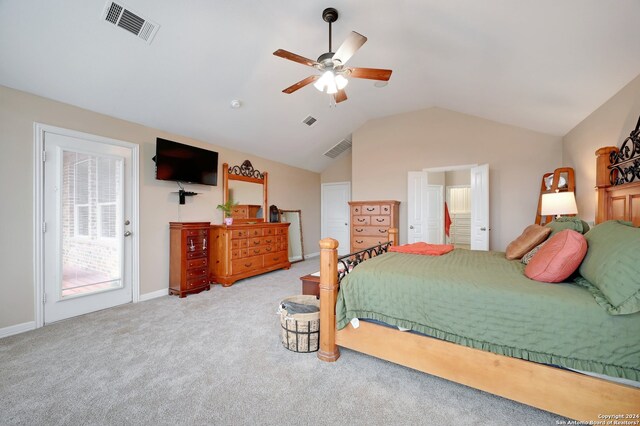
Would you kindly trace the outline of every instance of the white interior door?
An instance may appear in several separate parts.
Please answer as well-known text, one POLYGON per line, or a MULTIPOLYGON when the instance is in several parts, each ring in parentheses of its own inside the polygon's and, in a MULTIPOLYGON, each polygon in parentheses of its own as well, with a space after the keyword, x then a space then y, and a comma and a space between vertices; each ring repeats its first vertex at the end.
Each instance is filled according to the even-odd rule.
POLYGON ((107 308, 132 301, 132 239, 127 237, 131 235, 132 176, 132 148, 49 132, 44 132, 44 148, 45 154, 43 190, 44 194, 43 206, 44 296, 44 322, 48 323, 107 308))
POLYGON ((489 232, 490 228, 489 217, 489 170, 488 163, 471 168, 471 239, 470 248, 473 250, 489 250, 489 232))
POLYGON ((338 254, 342 255, 350 253, 350 213, 348 201, 351 201, 350 182, 341 182, 339 183, 326 183, 321 185, 321 238, 332 238, 338 241, 338 254))
POLYGON ((425 186, 423 193, 424 193, 425 204, 424 209, 425 213, 424 217, 425 221, 426 237, 424 241, 431 244, 444 244, 444 185, 429 185, 431 184, 425 186))
POLYGON ((407 227, 407 238, 409 244, 426 240, 425 219, 425 206, 424 189, 428 181, 428 174, 424 172, 408 171, 408 183, 407 206, 408 214, 407 227))

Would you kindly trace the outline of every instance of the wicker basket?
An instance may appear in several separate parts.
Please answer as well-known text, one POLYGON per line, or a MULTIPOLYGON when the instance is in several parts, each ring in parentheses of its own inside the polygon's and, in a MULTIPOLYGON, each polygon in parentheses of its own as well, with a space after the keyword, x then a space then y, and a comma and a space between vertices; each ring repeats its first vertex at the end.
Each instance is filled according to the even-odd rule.
MULTIPOLYGON (((300 313, 291 315, 284 309, 280 309, 281 336, 281 340, 284 347, 292 351, 297 352, 306 353, 318 351, 319 345, 320 312, 306 313, 300 313)), ((313 295, 298 295, 285 298, 282 302, 290 301, 301 304, 319 306, 319 300, 313 295)))

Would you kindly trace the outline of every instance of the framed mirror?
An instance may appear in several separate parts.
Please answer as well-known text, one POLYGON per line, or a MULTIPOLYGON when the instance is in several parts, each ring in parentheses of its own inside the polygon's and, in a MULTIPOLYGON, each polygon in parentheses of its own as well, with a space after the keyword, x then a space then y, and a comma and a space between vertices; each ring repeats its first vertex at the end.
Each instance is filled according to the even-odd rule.
POLYGON ((290 223, 288 234, 289 241, 288 242, 289 252, 288 256, 291 263, 302 261, 306 258, 304 256, 303 239, 301 217, 301 210, 279 210, 281 222, 286 222, 290 223))
POLYGON ((252 164, 249 160, 245 160, 242 164, 230 167, 227 163, 222 164, 223 192, 223 203, 230 199, 239 204, 232 209, 232 216, 235 223, 242 223, 268 222, 267 207, 268 199, 267 172, 261 172, 253 168, 252 164))

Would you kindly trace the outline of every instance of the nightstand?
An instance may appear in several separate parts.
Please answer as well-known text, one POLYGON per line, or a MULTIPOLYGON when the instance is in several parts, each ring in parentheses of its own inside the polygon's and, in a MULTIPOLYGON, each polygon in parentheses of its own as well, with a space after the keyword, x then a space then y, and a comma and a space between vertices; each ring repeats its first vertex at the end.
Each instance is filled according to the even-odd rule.
POLYGON ((314 295, 319 299, 319 285, 320 277, 315 275, 310 274, 304 276, 300 278, 302 285, 302 295, 314 295))

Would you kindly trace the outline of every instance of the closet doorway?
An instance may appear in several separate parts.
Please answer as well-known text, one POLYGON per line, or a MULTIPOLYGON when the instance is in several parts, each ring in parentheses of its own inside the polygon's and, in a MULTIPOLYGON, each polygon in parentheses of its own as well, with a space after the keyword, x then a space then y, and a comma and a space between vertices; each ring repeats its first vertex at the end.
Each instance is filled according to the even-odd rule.
POLYGON ((422 241, 434 244, 452 244, 457 248, 484 250, 489 250, 489 191, 488 164, 425 169, 419 172, 408 172, 408 207, 407 234, 409 243, 422 241))

